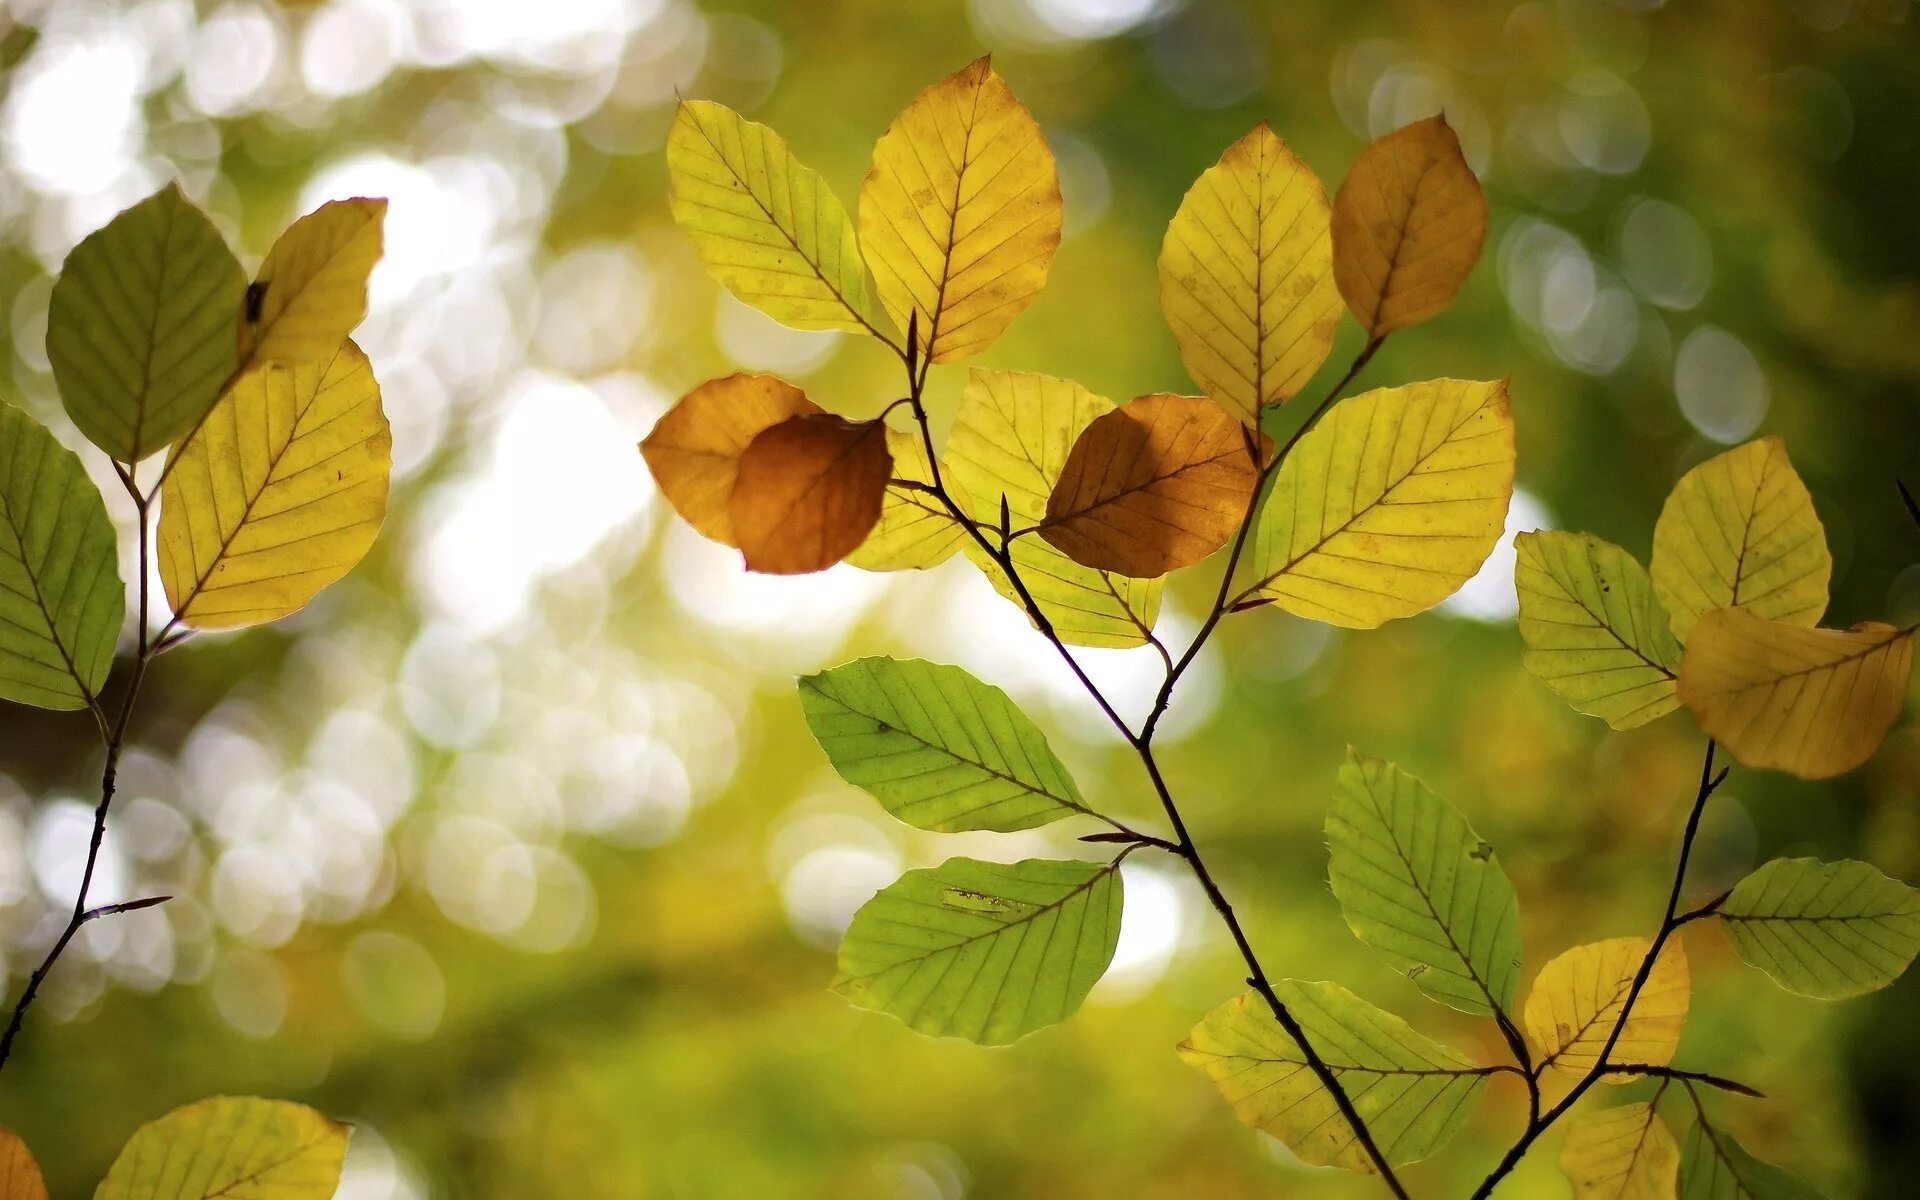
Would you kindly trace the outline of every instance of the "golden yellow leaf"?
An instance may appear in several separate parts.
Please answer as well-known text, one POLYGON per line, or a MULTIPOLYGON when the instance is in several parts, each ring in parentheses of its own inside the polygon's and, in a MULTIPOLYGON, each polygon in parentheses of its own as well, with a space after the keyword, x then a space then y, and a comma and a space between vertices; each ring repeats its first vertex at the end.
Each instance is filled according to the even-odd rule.
POLYGON ((1701 614, 1730 605, 1741 605, 1760 617, 1805 626, 1817 625, 1826 608, 1833 562, 1809 492, 1792 467, 1781 438, 1771 436, 1750 442, 1702 462, 1684 475, 1669 494, 1656 525, 1650 571, 1655 592, 1670 615, 1674 634, 1684 641, 1701 614))
POLYGON ((1210 398, 1158 394, 1138 398, 1093 420, 1076 441, 1050 498, 1040 536, 1080 564, 1132 577, 1151 578, 1199 561, 1223 545, 1244 519, 1259 477, 1252 441, 1244 427, 1210 398))
POLYGON ((95 1194, 97 1200, 327 1200, 338 1189, 350 1128, 298 1103, 254 1098, 216 1097, 186 1105, 142 1127, 124 1147, 95 1194))
POLYGON ((788 418, 823 411, 793 385, 772 375, 738 373, 703 383, 683 397, 656 424, 639 448, 663 495, 688 524, 711 540, 737 547, 728 510, 741 454, 758 433, 788 418))
MULTIPOLYGON (((1623 937, 1577 946, 1552 959, 1539 973, 1524 1008, 1525 1029, 1546 1064, 1577 1078, 1590 1072, 1618 1021, 1630 987, 1652 942, 1647 938, 1623 937)), ((1667 940, 1608 1058, 1609 1065, 1667 1065, 1674 1055, 1690 1002, 1690 975, 1683 944, 1677 935, 1667 940)), ((1632 1076, 1603 1076, 1612 1083, 1628 1080, 1632 1076)))
POLYGON ((48 1195, 40 1169, 24 1141, 6 1127, 0 1127, 0 1200, 48 1200, 48 1195))
POLYGON ((1035 120, 984 57, 924 90, 879 139, 860 197, 859 234, 886 310, 903 330, 915 313, 923 352, 932 362, 952 361, 978 352, 994 341, 1042 288, 1061 234, 1062 208, 1055 160, 1035 120))
POLYGON ((1479 255, 1486 233, 1487 203, 1479 182, 1463 157, 1458 139, 1441 114, 1411 123, 1371 143, 1356 160, 1335 196, 1332 219, 1333 268, 1341 295, 1362 326, 1376 338, 1423 321, 1445 308, 1468 276, 1479 255))
MULTIPOLYGON (((963 510, 975 521, 998 529, 1003 496, 1014 528, 1037 525, 1045 519, 1048 500, 1078 437, 1098 417, 1115 409, 1113 403, 1072 382, 1039 374, 972 370, 941 457, 942 474, 963 510)), ((1040 538, 1015 538, 1012 554, 1016 568, 1058 634, 1072 645, 1123 647, 1144 644, 1158 612, 1162 581, 1133 579, 1082 566, 1040 538)), ((961 548, 1005 597, 1018 603, 1017 591, 970 536, 961 548)))
POLYGON ((302 364, 328 361, 366 314, 368 277, 382 254, 386 199, 359 198, 328 202, 291 225, 272 246, 250 288, 239 332, 239 361, 302 364))
POLYGON ((1514 476, 1514 435, 1505 382, 1440 380, 1366 392, 1337 404, 1291 451, 1261 506, 1249 561, 1254 581, 1240 603, 1271 601, 1293 614, 1349 628, 1368 628, 1418 613, 1448 597, 1478 571, 1502 533, 1514 476))
POLYGON ((1227 150, 1190 188, 1168 227, 1159 261, 1160 301, 1187 370, 1198 386, 1242 421, 1257 427, 1261 406, 1285 402, 1305 385, 1330 352, 1340 310, 1334 282, 1329 203, 1318 178, 1264 122, 1227 150))
POLYGON ((162 487, 158 542, 159 570, 177 621, 201 629, 229 628, 269 621, 296 611, 358 563, 372 544, 386 513, 391 439, 378 385, 366 356, 349 340, 328 358, 291 367, 267 362, 249 368, 232 384, 193 434, 174 448, 162 487))
POLYGON ((1577 1113, 1570 1118, 1559 1162, 1572 1187, 1574 1200, 1676 1200, 1681 1150, 1652 1104, 1634 1103, 1614 1108, 1577 1113))
POLYGON ((1870 621, 1848 630, 1812 629, 1784 620, 1764 620, 1745 607, 1716 609, 1703 615, 1692 627, 1681 662, 1678 694, 1706 731, 1747 766, 1776 768, 1807 778, 1827 778, 1858 767, 1877 749, 1900 712, 1912 666, 1914 631, 1870 621))
MULTIPOLYGON (((946 560, 969 536, 940 499, 921 490, 890 484, 883 501, 880 518, 860 547, 845 559, 851 565, 873 571, 931 568, 946 560)), ((929 485, 933 478, 924 441, 919 432, 889 429, 885 437, 893 460, 893 479, 929 485)))
POLYGON ((879 421, 851 422, 828 413, 795 416, 772 426, 755 436, 742 454, 730 500, 730 521, 749 570, 777 574, 794 574, 825 570, 858 548, 878 520, 892 470, 885 425, 879 421))

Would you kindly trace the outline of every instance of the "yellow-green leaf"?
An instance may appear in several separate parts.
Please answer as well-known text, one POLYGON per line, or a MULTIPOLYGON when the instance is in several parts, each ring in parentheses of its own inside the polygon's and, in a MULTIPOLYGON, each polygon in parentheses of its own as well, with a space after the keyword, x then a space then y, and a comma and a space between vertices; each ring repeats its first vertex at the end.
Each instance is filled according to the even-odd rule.
POLYGON ((95 1194, 96 1200, 331 1200, 339 1184, 350 1128, 292 1102, 254 1098, 216 1097, 184 1106, 141 1128, 125 1146, 95 1194))
POLYGON ((894 332, 880 307, 851 222, 838 197, 818 174, 800 163, 780 135, 719 103, 684 100, 679 106, 666 145, 671 211, 711 274, 744 302, 795 328, 863 332, 890 341, 894 332))
POLYGON ((1822 999, 1846 999, 1888 986, 1907 970, 1920 950, 1920 892, 1881 873, 1869 863, 1850 860, 1828 863, 1809 858, 1774 859, 1740 881, 1715 912, 1739 956, 1792 992, 1822 999))
MULTIPOLYGON (((1651 945, 1649 938, 1623 937, 1577 946, 1552 959, 1540 972, 1524 1008, 1525 1029, 1547 1066, 1578 1078, 1591 1071, 1618 1021, 1633 981, 1651 945)), ((1690 1001, 1690 974, 1682 941, 1676 936, 1667 940, 1607 1060, 1610 1065, 1667 1065, 1675 1053, 1690 1001)), ((1606 1075, 1607 1082, 1627 1082, 1632 1076, 1606 1075)))
POLYGON ((48 1195, 40 1169, 24 1141, 10 1130, 0 1126, 0 1200, 48 1200, 48 1195))
MULTIPOLYGON (((931 568, 944 561, 970 537, 939 498, 919 489, 891 483, 886 490, 879 519, 863 543, 844 560, 854 566, 875 571, 931 568)), ((892 479, 930 485, 933 478, 924 441, 918 432, 887 429, 886 441, 893 460, 892 479)))
POLYGON ((1708 733, 1745 765, 1783 770, 1805 778, 1825 778, 1852 770, 1874 753, 1899 715, 1912 666, 1914 631, 1869 621, 1848 630, 1816 629, 1785 621, 1763 619, 1747 608, 1722 608, 1705 613, 1690 630, 1681 664, 1678 693, 1708 733))
POLYGON ((756 435, 741 456, 728 514, 748 570, 777 574, 809 573, 833 566, 860 546, 879 519, 892 468, 884 424, 878 421, 852 422, 828 413, 791 417, 756 435))
POLYGON ((1702 1117, 1696 1121, 1688 1136, 1682 1160, 1683 1200, 1822 1200, 1821 1194, 1785 1170, 1752 1157, 1729 1132, 1713 1127, 1702 1117))
POLYGON ((248 291, 246 310, 239 328, 239 358, 244 363, 308 364, 328 362, 366 314, 368 277, 382 254, 386 199, 357 198, 326 203, 289 226, 270 249, 248 291))
POLYGON ((1423 321, 1443 310, 1470 274, 1484 242, 1487 219, 1486 198, 1443 115, 1412 122, 1370 144, 1356 160, 1335 199, 1332 218, 1333 268, 1341 295, 1362 326, 1376 338, 1423 321))
POLYGON ((1476 573, 1501 536, 1514 479, 1514 435, 1505 382, 1440 380, 1366 392, 1335 405, 1318 426, 1296 444, 1262 503, 1249 562, 1254 580, 1241 602, 1271 601, 1296 615, 1350 628, 1369 628, 1423 611, 1449 596, 1476 573))
POLYGON ((1674 633, 1684 642, 1702 614, 1734 604, 1746 608, 1759 617, 1804 626, 1816 626, 1826 609, 1833 562, 1810 495, 1789 461, 1783 441, 1776 436, 1753 441, 1706 460, 1686 473, 1669 494, 1655 527, 1651 571, 1654 591, 1670 615, 1674 633))
POLYGON ((798 388, 772 375, 738 373, 703 383, 683 397, 658 422, 639 446, 659 489, 680 516, 701 534, 724 545, 737 546, 728 509, 742 454, 758 433, 791 417, 823 411, 798 388))
POLYGON ((1286 402, 1306 384, 1330 351, 1341 308, 1333 277, 1333 247, 1329 236, 1330 206, 1319 179, 1263 121, 1197 178, 1168 226, 1159 262, 1161 305, 1189 374, 1200 387, 1242 421, 1257 427, 1262 406, 1286 402))
POLYGON ((1627 550, 1589 534, 1536 530, 1516 537, 1515 584, 1519 602, 1518 627, 1525 646, 1524 665, 1579 711, 1602 718, 1617 730, 1641 726, 1679 707, 1675 683, 1681 652, 1646 570, 1627 550))
POLYGON ((1559 1162, 1572 1187, 1574 1200, 1676 1200, 1680 1157, 1679 1145, 1651 1103, 1633 1103, 1615 1108, 1577 1113, 1570 1118, 1559 1162))
POLYGON ((366 356, 350 341, 327 358, 295 366, 261 363, 243 372, 189 438, 174 449, 163 485, 157 547, 160 574, 177 621, 201 629, 231 628, 269 621, 296 611, 358 563, 371 546, 387 510, 391 439, 378 385, 366 356))
POLYGON ((860 237, 885 307, 901 329, 915 313, 923 354, 934 363, 956 360, 986 349, 1041 290, 1061 235, 1062 208, 1056 164, 1037 122, 984 57, 924 90, 879 139, 858 207, 860 237))
POLYGON ((49 300, 46 349, 63 404, 78 429, 113 459, 135 464, 188 432, 209 409, 236 368, 236 335, 246 284, 245 273, 217 229, 172 183, 125 211, 77 245, 66 260, 49 300))

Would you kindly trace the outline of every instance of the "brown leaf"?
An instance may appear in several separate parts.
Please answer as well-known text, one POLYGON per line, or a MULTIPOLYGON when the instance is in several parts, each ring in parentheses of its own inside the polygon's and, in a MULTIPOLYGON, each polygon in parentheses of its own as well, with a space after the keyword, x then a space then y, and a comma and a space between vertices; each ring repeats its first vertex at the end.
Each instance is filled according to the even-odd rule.
POLYGON ((1138 578, 1152 578, 1196 562, 1222 546, 1246 515, 1259 475, 1241 422, 1210 398, 1156 394, 1139 398, 1094 420, 1076 442, 1051 497, 1041 534, 1048 542, 1081 564, 1138 578))
POLYGON ((728 508, 741 456, 756 435, 787 418, 823 412, 796 387, 774 376, 740 373, 702 383, 669 410, 639 447, 663 494, 685 521, 704 536, 727 545, 738 546, 728 508))
POLYGON ((731 525, 750 570, 778 574, 808 573, 830 567, 858 548, 878 521, 893 467, 884 422, 851 422, 830 414, 818 413, 792 417, 757 434, 740 457, 730 502, 731 525))

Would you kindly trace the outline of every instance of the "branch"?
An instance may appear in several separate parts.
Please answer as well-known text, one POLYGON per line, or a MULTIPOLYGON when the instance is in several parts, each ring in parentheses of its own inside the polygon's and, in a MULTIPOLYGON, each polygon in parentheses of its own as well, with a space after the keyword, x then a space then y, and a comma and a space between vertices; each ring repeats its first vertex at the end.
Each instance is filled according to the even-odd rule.
POLYGON ((1750 1098, 1765 1099, 1764 1093, 1750 1086, 1728 1078, 1707 1073, 1641 1064, 1616 1064, 1608 1067, 1605 1073, 1611 1075, 1636 1076, 1696 1082, 1750 1098))

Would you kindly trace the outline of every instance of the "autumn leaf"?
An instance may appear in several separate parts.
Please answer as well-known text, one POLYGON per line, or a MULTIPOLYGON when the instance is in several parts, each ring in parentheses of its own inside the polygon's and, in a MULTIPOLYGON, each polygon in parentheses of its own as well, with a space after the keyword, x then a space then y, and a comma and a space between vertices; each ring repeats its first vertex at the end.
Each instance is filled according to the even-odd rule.
POLYGON ((1411 123, 1371 143, 1354 162, 1334 201, 1331 224, 1334 274, 1342 297, 1362 326, 1376 338, 1421 322, 1444 310, 1468 276, 1479 255, 1486 234, 1487 206, 1485 196, 1444 116, 1438 115, 1411 123))
POLYGON ((271 247, 247 293, 246 309, 239 327, 239 361, 299 365, 328 361, 366 315, 368 278, 382 253, 386 199, 356 198, 325 203, 290 226, 271 247))
POLYGON ((925 490, 934 481, 924 440, 918 432, 887 429, 886 440, 893 461, 892 478, 883 500, 879 520, 858 548, 845 559, 849 564, 872 572, 933 568, 951 556, 969 536, 939 497, 925 490))
POLYGON ((1641 726, 1680 707, 1675 688, 1681 652, 1646 569, 1626 550, 1589 534, 1537 530, 1517 536, 1514 580, 1519 603, 1518 628, 1525 646, 1524 666, 1579 711, 1603 718, 1616 730, 1641 726))
POLYGON ((0 1200, 48 1200, 48 1193, 39 1167, 24 1141, 10 1130, 0 1126, 0 1200))
POLYGON ((879 421, 852 422, 830 414, 816 413, 791 417, 756 434, 741 455, 729 503, 729 520, 749 570, 777 574, 794 574, 825 570, 858 548, 877 523, 892 470, 885 425, 879 421))
POLYGON ((284 1101, 253 1098, 217 1097, 184 1106, 141 1128, 122 1150, 94 1197, 99 1200, 330 1200, 339 1184, 350 1129, 304 1106, 284 1101))
MULTIPOLYGON (((1547 1065, 1565 1074, 1582 1078, 1594 1067, 1619 1018, 1634 979, 1651 944, 1647 938, 1622 937, 1574 947, 1550 961, 1538 974, 1524 1009, 1525 1029, 1547 1065)), ((1608 1060, 1609 1064, 1664 1066, 1673 1059, 1690 1002, 1690 977, 1685 950, 1678 936, 1668 939, 1635 1002, 1608 1060)), ((1607 1075, 1608 1082, 1623 1082, 1633 1077, 1607 1075)))
POLYGON ((1624 1106, 1575 1114, 1570 1118, 1559 1162, 1572 1187, 1574 1200, 1676 1200, 1680 1159, 1679 1145, 1651 1103, 1633 1103, 1624 1106))
POLYGON ((772 375, 738 373, 705 382, 684 396, 656 424, 639 448, 662 494, 689 525, 712 540, 736 547, 729 507, 741 455, 758 433, 791 417, 822 412, 800 389, 772 375))
POLYGON ((1907 970, 1920 950, 1920 892, 1879 872, 1870 864, 1851 860, 1827 863, 1810 858, 1773 859, 1739 882, 1715 911, 1739 956, 1792 992, 1823 999, 1846 999, 1888 986, 1907 970))
POLYGON ((923 357, 933 363, 962 359, 991 345, 1041 289, 1060 238, 1063 213, 1055 160, 1036 121, 984 57, 924 90, 879 139, 859 200, 859 236, 887 312, 902 329, 916 313, 923 357))

